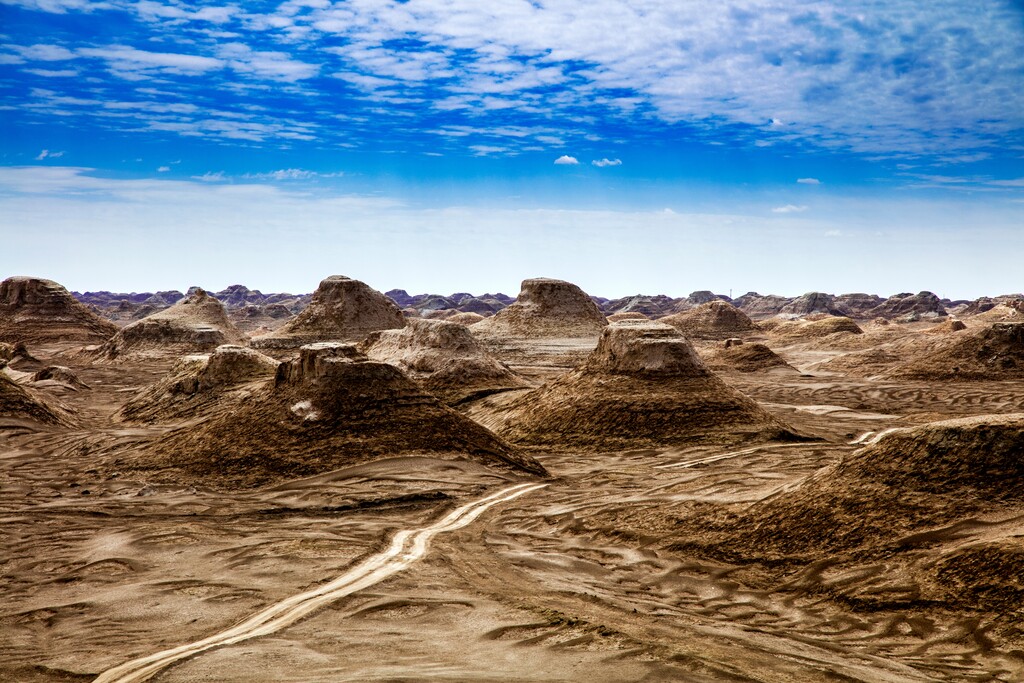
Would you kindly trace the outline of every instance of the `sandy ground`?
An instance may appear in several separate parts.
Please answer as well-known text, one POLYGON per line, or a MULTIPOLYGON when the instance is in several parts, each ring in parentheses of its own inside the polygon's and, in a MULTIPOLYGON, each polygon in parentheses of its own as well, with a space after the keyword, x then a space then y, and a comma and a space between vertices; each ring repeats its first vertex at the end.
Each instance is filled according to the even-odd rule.
MULTIPOLYGON (((915 567, 971 542, 1022 537, 1024 512, 978 517, 899 556, 785 570, 685 550, 672 540, 700 538, 690 512, 728 506, 735 510, 789 490, 859 445, 849 444, 865 434, 951 416, 1022 411, 1024 382, 940 384, 858 379, 829 374, 802 376, 791 373, 724 373, 723 378, 799 429, 822 440, 724 449, 646 450, 584 455, 566 452, 533 453, 553 475, 545 487, 495 505, 466 526, 433 537, 423 557, 273 633, 206 651, 157 671, 152 681, 230 681, 1024 681, 1024 638, 992 634, 997 615, 890 599, 872 610, 835 597, 839 585, 845 595, 914 595, 915 567)), ((116 453, 166 428, 116 425, 110 417, 134 390, 160 376, 167 366, 94 367, 65 360, 91 388, 77 391, 53 387, 46 391, 78 411, 78 429, 52 429, 10 420, 0 422, 0 681, 86 681, 124 662, 213 636, 283 600, 323 586, 388 548, 398 531, 426 528, 471 501, 524 482, 471 462, 409 457, 383 460, 257 490, 224 492, 199 481, 187 487, 144 481, 116 471, 116 453)), ((587 349, 567 341, 543 345, 533 353, 527 343, 509 344, 505 360, 536 382, 572 365, 587 349)), ((801 371, 829 356, 828 352, 775 349, 801 371)))

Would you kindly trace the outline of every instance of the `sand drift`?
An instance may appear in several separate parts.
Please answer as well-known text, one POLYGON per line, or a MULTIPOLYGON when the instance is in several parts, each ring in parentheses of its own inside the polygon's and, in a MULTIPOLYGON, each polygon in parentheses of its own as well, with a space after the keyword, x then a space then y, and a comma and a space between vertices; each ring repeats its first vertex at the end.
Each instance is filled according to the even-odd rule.
POLYGON ((108 670, 95 679, 95 683, 132 683, 144 681, 171 664, 194 656, 211 649, 274 633, 294 623, 331 602, 377 583, 403 570, 425 555, 430 539, 437 534, 454 530, 467 526, 491 507, 545 487, 546 484, 524 483, 507 488, 473 502, 460 506, 435 523, 417 530, 402 530, 397 533, 386 550, 368 558, 331 582, 315 589, 294 596, 271 606, 231 628, 198 641, 136 659, 108 670))

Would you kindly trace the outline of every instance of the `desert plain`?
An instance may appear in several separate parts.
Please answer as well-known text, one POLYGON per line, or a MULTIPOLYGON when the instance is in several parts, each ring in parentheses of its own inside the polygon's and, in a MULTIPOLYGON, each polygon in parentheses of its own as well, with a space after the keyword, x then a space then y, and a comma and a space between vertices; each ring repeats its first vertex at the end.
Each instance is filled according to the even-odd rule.
POLYGON ((683 298, 639 295, 609 302, 554 278, 526 279, 518 296, 384 294, 345 276, 328 276, 312 295, 265 294, 238 285, 221 292, 75 293, 43 278, 16 276, 0 282, 0 679, 14 681, 796 681, 1024 681, 1024 295, 949 302, 930 293, 728 297, 700 291, 683 298))

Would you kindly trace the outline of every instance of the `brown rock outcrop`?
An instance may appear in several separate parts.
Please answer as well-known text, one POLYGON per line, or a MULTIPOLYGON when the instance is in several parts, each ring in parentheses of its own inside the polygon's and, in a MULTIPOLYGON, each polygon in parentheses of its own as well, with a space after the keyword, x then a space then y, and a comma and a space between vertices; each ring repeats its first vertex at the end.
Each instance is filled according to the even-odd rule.
POLYGON ((371 333, 359 347, 370 359, 390 363, 399 367, 445 403, 452 404, 498 392, 528 386, 525 381, 488 353, 464 325, 444 320, 410 319, 406 327, 398 330, 388 330, 371 333))
POLYGON ((538 338, 573 338, 596 337, 607 324, 605 317, 593 300, 575 284, 555 279, 537 278, 523 280, 521 291, 516 301, 489 318, 474 325, 473 334, 487 337, 538 338))
POLYGON ((358 341, 373 331, 405 327, 405 319, 400 308, 393 300, 362 282, 336 274, 321 281, 308 306, 292 320, 273 332, 254 338, 250 344, 256 348, 295 348, 308 344, 323 341, 358 341))
POLYGON ((660 318, 659 322, 671 325, 680 331, 688 338, 722 340, 756 331, 755 325, 747 315, 730 304, 719 300, 702 304, 690 310, 660 318))
POLYGON ((239 344, 245 341, 245 337, 229 319, 224 306, 221 302, 201 289, 196 289, 191 295, 168 308, 125 326, 99 350, 100 357, 113 360, 131 356, 179 355, 183 353, 210 351, 224 344, 239 344))
POLYGON ((164 471, 164 476, 201 480, 208 485, 246 487, 312 474, 383 457, 418 454, 446 458, 470 458, 487 465, 524 474, 545 474, 544 468, 531 458, 520 453, 491 432, 438 401, 391 364, 369 361, 352 344, 322 343, 301 347, 299 359, 279 365, 274 383, 266 383, 230 411, 222 411, 202 423, 174 430, 135 454, 124 466, 139 470, 164 471))
POLYGON ((34 277, 14 276, 0 282, 0 341, 14 342, 21 341, 37 344, 44 344, 68 342, 87 344, 103 343, 119 330, 114 324, 96 314, 85 305, 76 300, 63 286, 53 281, 34 277))
POLYGON ((607 451, 634 447, 704 443, 725 443, 793 436, 785 425, 713 374, 697 355, 690 343, 672 327, 658 323, 622 323, 609 326, 602 334, 597 347, 581 367, 513 400, 489 415, 479 414, 479 420, 514 442, 545 447, 567 447, 593 451, 607 451))

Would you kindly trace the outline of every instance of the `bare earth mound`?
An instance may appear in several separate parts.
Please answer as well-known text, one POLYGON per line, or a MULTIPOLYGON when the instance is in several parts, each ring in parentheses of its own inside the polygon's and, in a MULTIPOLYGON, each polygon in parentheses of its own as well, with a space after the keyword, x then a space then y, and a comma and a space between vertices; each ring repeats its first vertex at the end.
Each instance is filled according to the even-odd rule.
POLYGON ((0 281, 0 341, 18 342, 23 341, 35 344, 45 344, 57 342, 71 342, 87 344, 104 342, 118 331, 116 325, 100 317, 78 301, 60 284, 46 279, 17 276, 0 281))
POLYGON ((506 390, 527 387, 525 381, 489 354, 464 325, 442 320, 410 319, 404 329, 373 332, 359 347, 370 359, 395 364, 445 403, 452 404, 506 390))
POLYGON ((917 379, 974 380, 1024 379, 1024 323, 996 323, 976 334, 956 341, 922 357, 914 359, 891 372, 890 377, 917 379))
POLYGON ((520 293, 515 302, 494 315, 474 325, 473 334, 488 337, 525 338, 577 338, 596 337, 607 324, 605 317, 593 300, 575 284, 555 279, 537 278, 523 280, 520 293))
POLYGON ((214 486, 249 487, 313 474, 382 457, 421 454, 447 458, 468 457, 498 468, 529 474, 545 474, 544 468, 532 458, 520 454, 494 434, 439 402, 392 365, 367 360, 351 344, 323 343, 302 347, 300 358, 280 366, 274 383, 255 392, 232 411, 219 414, 202 424, 172 431, 137 454, 132 453, 126 467, 153 471, 170 470, 169 475, 214 486))
POLYGON ((1024 413, 949 420, 891 433, 820 472, 794 492, 752 508, 747 521, 755 526, 738 530, 751 543, 784 552, 843 551, 866 546, 888 546, 900 536, 1005 502, 1024 503, 1024 413))
POLYGON ((0 371, 0 418, 26 419, 46 424, 61 425, 71 424, 71 416, 69 412, 46 398, 19 385, 4 373, 0 371))
POLYGON ((617 323, 605 329, 595 350, 581 367, 511 401, 496 414, 480 420, 514 442, 549 447, 565 446, 602 451, 653 445, 731 442, 792 436, 785 425, 714 375, 699 358, 690 343, 672 327, 656 323, 617 323))
POLYGON ((117 415, 120 419, 137 422, 159 422, 194 417, 215 406, 224 406, 230 399, 225 395, 258 380, 268 380, 274 378, 279 362, 254 350, 237 346, 225 345, 217 348, 211 355, 189 355, 181 358, 164 378, 143 390, 124 405, 117 415))
POLYGON ((121 359, 126 356, 140 356, 179 355, 183 353, 210 351, 221 345, 243 343, 246 338, 231 322, 222 303, 201 289, 197 289, 192 295, 167 308, 128 325, 123 328, 100 349, 100 356, 109 359, 121 359))
POLYGON ((777 368, 785 368, 795 372, 796 370, 767 346, 760 343, 741 343, 717 348, 707 353, 703 358, 704 362, 711 368, 717 370, 735 370, 746 373, 757 372, 762 372, 777 368))
POLYGON ((690 310, 661 318, 659 322, 673 326, 689 338, 698 339, 711 339, 720 340, 745 334, 756 330, 755 325, 747 315, 727 302, 717 300, 702 304, 690 310))
POLYGON ((308 306, 297 316, 275 331, 253 339, 251 345, 257 348, 297 348, 306 344, 322 341, 359 341, 372 332, 387 329, 397 329, 405 326, 405 318, 397 304, 389 298, 360 281, 337 275, 322 280, 308 306))
POLYGON ((814 339, 827 337, 834 334, 864 334, 863 330, 856 322, 849 318, 838 316, 831 316, 815 320, 794 322, 785 322, 774 328, 773 332, 778 336, 803 339, 814 339))

